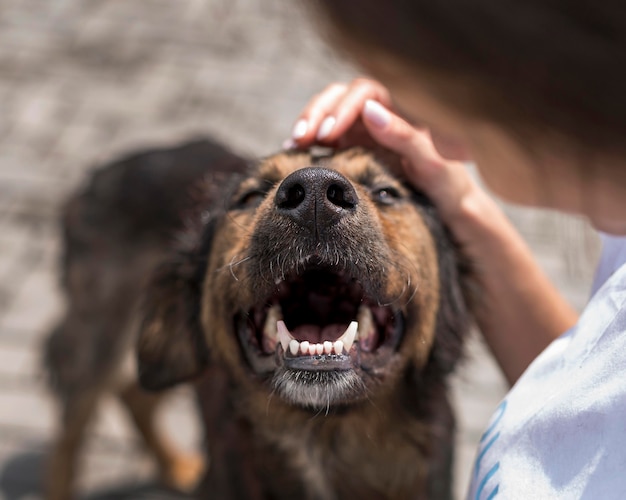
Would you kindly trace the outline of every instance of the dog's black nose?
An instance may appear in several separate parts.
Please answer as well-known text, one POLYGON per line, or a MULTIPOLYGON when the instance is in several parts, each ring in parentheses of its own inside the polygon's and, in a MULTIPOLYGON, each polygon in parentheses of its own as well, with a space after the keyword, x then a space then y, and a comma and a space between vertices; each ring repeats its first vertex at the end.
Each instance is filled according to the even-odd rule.
POLYGON ((283 180, 275 195, 275 205, 280 212, 289 217, 299 224, 317 233, 325 227, 335 224, 343 217, 355 211, 358 203, 358 197, 354 188, 349 180, 336 171, 320 167, 307 167, 299 170, 291 174, 283 180))

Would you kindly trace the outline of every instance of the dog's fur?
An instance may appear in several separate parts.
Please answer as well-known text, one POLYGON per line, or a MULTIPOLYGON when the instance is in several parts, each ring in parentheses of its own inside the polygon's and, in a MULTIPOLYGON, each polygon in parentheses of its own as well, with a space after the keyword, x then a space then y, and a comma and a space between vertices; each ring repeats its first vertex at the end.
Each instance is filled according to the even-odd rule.
MULTIPOLYGON (((115 318, 117 328, 93 330, 87 340, 77 341, 71 334, 50 343, 49 359, 62 359, 66 349, 100 354, 99 345, 117 346, 105 362, 63 377, 89 389, 92 380, 109 380, 132 333, 118 333, 133 321, 134 309, 122 315, 108 313, 140 293, 139 286, 156 261, 163 261, 146 288, 140 318, 138 352, 140 382, 148 389, 161 389, 195 377, 211 462, 198 494, 203 498, 236 499, 450 498, 454 420, 447 396, 446 380, 460 356, 469 321, 462 290, 461 266, 453 245, 428 201, 392 176, 384 165, 394 163, 395 158, 354 148, 321 159, 304 152, 281 153, 254 164, 242 175, 244 160, 206 158, 206 171, 216 177, 196 186, 196 210, 180 201, 189 190, 184 185, 152 184, 150 169, 135 165, 137 183, 130 187, 118 178, 92 185, 106 185, 111 202, 101 204, 94 189, 69 208, 66 227, 77 227, 72 218, 85 221, 91 233, 100 233, 99 227, 124 225, 122 213, 134 220, 128 233, 108 232, 107 244, 115 255, 104 263, 90 255, 98 246, 80 247, 82 265, 73 283, 66 272, 67 289, 77 288, 67 315, 71 319, 74 301, 105 319, 115 318), (282 319, 297 340, 335 341, 350 322, 359 317, 359 338, 349 352, 299 356, 287 355, 276 335, 276 320, 282 319), (175 219, 179 213, 195 219, 168 257, 166 240, 177 224, 164 226, 140 205, 118 209, 114 192, 125 190, 175 219), (102 293, 91 297, 78 286, 92 267, 103 274, 102 293), (226 190, 223 164, 230 163, 233 177, 226 190), (152 186, 165 192, 144 195, 152 186), (100 215, 93 220, 84 215, 94 211, 100 215), (175 201, 157 203, 168 195, 175 201), (148 215, 135 218, 135 211, 148 215)), ((71 270, 77 256, 69 252, 65 267, 71 270)), ((170 163, 170 169, 186 168, 183 161, 170 163)))
POLYGON ((79 453, 85 430, 103 396, 109 394, 117 395, 128 410, 147 446, 155 456, 166 484, 184 490, 194 486, 203 468, 201 457, 182 455, 154 427, 154 412, 162 397, 142 391, 138 388, 133 351, 138 323, 137 307, 142 288, 155 265, 165 258, 175 236, 181 230, 188 213, 195 212, 196 203, 207 198, 217 198, 225 181, 234 173, 246 169, 247 162, 214 142, 201 140, 168 150, 150 150, 102 167, 93 174, 85 188, 68 200, 63 213, 63 237, 62 281, 67 303, 65 315, 47 339, 44 355, 53 391, 59 403, 59 421, 47 471, 45 496, 50 500, 64 500, 71 497, 79 453), (192 187, 203 179, 207 182, 201 192, 194 192, 192 187))

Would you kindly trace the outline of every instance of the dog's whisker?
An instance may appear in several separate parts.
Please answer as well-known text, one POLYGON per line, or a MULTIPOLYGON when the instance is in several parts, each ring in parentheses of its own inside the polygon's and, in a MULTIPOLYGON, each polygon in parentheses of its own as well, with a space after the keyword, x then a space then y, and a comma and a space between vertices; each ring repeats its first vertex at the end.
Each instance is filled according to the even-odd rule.
POLYGON ((321 408, 309 418, 309 421, 313 421, 317 419, 321 414, 323 410, 323 408, 321 408))
POLYGON ((228 268, 235 281, 239 281, 239 279, 234 272, 234 268, 244 263, 253 258, 253 256, 248 256, 241 259, 235 262, 237 255, 233 255, 233 256, 229 264, 220 267, 215 270, 216 273, 221 273, 224 269, 228 268))
POLYGON ((266 407, 266 416, 269 416, 270 414, 270 405, 273 397, 276 391, 276 389, 274 388, 272 388, 268 395, 266 407))
POLYGON ((235 281, 239 281, 239 279, 236 275, 234 271, 234 267, 250 259, 248 258, 241 259, 239 262, 235 263, 232 260, 228 267, 231 274, 235 281))
POLYGON ((406 276, 402 289, 395 298, 386 303, 379 302, 378 305, 382 307, 388 307, 398 303, 410 291, 407 298, 402 302, 402 306, 405 306, 409 304, 415 296, 419 289, 418 284, 414 286, 411 285, 411 278, 412 274, 419 275, 417 266, 413 264, 413 273, 408 269, 406 267, 406 260, 400 254, 396 252, 393 260, 394 260, 393 266, 398 274, 406 276))
POLYGON ((250 228, 243 224, 234 217, 230 213, 226 212, 226 218, 243 233, 246 237, 250 236, 253 232, 250 228))
MULTIPOLYGON (((405 303, 405 306, 409 304, 413 299, 417 293, 419 288, 420 287, 416 284, 413 288, 413 292, 411 294, 407 299, 405 303)), ((409 287, 410 289, 410 284, 409 287)))

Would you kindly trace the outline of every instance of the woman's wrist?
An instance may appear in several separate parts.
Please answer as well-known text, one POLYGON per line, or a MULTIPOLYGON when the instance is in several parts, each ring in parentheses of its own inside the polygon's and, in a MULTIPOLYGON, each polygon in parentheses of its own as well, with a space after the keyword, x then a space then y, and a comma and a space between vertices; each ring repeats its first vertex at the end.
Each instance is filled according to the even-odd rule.
POLYGON ((445 222, 460 245, 475 255, 469 255, 473 258, 478 258, 485 255, 494 242, 503 238, 508 239, 511 231, 515 232, 515 230, 496 201, 482 188, 475 181, 470 181, 467 187, 455 206, 444 211, 442 215, 445 222))

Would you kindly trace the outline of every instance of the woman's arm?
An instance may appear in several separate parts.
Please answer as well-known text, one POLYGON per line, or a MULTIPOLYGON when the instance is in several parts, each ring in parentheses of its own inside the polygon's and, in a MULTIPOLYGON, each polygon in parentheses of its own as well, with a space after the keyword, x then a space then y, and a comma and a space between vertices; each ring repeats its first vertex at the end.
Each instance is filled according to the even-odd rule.
POLYGON ((576 323, 577 314, 558 292, 539 267, 526 244, 496 203, 486 192, 479 188, 477 192, 466 197, 458 214, 451 226, 453 233, 461 233, 463 249, 471 260, 480 285, 480 296, 474 311, 480 330, 508 381, 512 385, 541 351, 552 341, 576 323))

